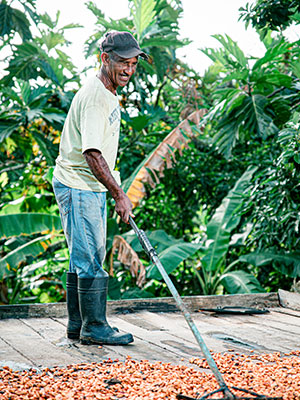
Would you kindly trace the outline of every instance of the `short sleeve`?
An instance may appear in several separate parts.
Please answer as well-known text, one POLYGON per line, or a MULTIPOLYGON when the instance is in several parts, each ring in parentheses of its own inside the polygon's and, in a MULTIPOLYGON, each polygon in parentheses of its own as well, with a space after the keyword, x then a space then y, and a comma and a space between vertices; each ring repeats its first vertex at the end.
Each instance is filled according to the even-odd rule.
POLYGON ((106 129, 106 120, 103 112, 99 106, 89 106, 82 111, 81 115, 80 126, 80 130, 82 141, 82 153, 89 149, 96 149, 100 151, 102 147, 105 129, 106 129))

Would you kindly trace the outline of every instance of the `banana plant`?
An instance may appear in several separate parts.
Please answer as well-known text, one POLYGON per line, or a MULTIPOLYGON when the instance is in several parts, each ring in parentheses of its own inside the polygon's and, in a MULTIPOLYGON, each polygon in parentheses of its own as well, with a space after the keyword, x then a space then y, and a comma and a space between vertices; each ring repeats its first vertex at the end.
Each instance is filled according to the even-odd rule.
POLYGON ((21 262, 26 261, 27 257, 35 258, 46 251, 48 247, 60 238, 61 225, 60 218, 55 215, 39 213, 21 213, 19 214, 14 214, 0 215, 0 236, 2 244, 2 254, 5 253, 0 259, 0 280, 2 281, 4 278, 14 276, 21 262))
MULTIPOLYGON (((254 275, 244 270, 236 270, 236 265, 245 262, 242 258, 236 260, 232 263, 226 266, 226 257, 230 246, 236 240, 241 238, 245 240, 250 231, 249 226, 246 231, 234 238, 232 233, 239 223, 241 218, 238 212, 250 181, 257 168, 253 167, 246 170, 244 174, 240 177, 233 188, 223 200, 220 206, 215 212, 207 226, 206 238, 205 243, 189 243, 182 240, 173 238, 165 232, 160 230, 147 233, 148 238, 157 250, 159 257, 169 275, 183 262, 187 260, 198 252, 202 254, 199 267, 194 267, 195 273, 199 281, 202 294, 214 294, 219 292, 221 286, 226 289, 227 293, 242 293, 265 292, 254 275)), ((132 260, 136 254, 140 253, 142 258, 142 249, 136 237, 131 231, 122 235, 133 250, 132 260)), ((160 281, 162 279, 158 270, 154 265, 149 265, 146 269, 146 277, 148 280, 153 279, 160 281)), ((143 296, 142 292, 138 292, 139 296, 143 296)), ((112 290, 116 290, 115 286, 112 290)), ((194 265, 192 260, 191 265, 194 265)))
POLYGON ((252 183, 249 197, 244 202, 244 213, 250 216, 249 221, 252 225, 251 234, 247 240, 246 248, 254 250, 250 253, 243 255, 239 260, 253 266, 259 271, 264 267, 266 284, 272 284, 270 277, 275 275, 279 281, 284 281, 285 287, 289 289, 291 278, 297 279, 300 275, 299 261, 300 257, 298 250, 299 246, 299 229, 300 225, 299 204, 300 197, 299 193, 300 147, 300 112, 295 112, 292 118, 278 134, 277 145, 279 145, 279 151, 272 155, 272 163, 268 163, 257 171, 252 183), (270 275, 267 271, 273 272, 270 275))
POLYGON ((264 290, 260 285, 257 279, 251 274, 242 270, 235 270, 235 266, 241 261, 239 259, 226 266, 226 257, 232 242, 232 233, 239 224, 241 218, 239 212, 245 192, 246 192, 253 174, 257 168, 253 167, 247 169, 243 175, 239 178, 234 186, 223 200, 221 204, 217 209, 207 225, 206 238, 204 245, 201 249, 203 253, 199 263, 198 267, 194 267, 195 272, 200 284, 203 293, 207 295, 218 293, 220 286, 225 287, 228 293, 263 292, 264 290))
POLYGON ((292 253, 283 252, 279 253, 276 249, 268 249, 270 250, 258 251, 243 255, 239 259, 240 261, 247 263, 259 268, 272 263, 273 268, 282 274, 289 277, 294 278, 300 278, 300 252, 290 252, 292 253))
MULTIPOLYGON (((156 266, 150 263, 148 259, 145 259, 145 254, 138 239, 132 230, 120 236, 115 236, 115 238, 121 238, 122 245, 119 249, 118 260, 127 266, 133 276, 137 277, 137 283, 140 288, 132 288, 121 294, 122 283, 115 278, 111 280, 111 286, 109 290, 111 298, 146 297, 152 297, 152 294, 141 286, 146 283, 145 288, 150 281, 161 281, 162 277, 156 266)), ((161 261, 167 273, 170 274, 183 262, 187 260, 195 254, 202 245, 199 243, 190 243, 186 242, 182 239, 176 239, 168 234, 163 230, 157 230, 145 233, 156 250, 161 261)), ((111 258, 111 274, 113 263, 113 252, 111 258)))

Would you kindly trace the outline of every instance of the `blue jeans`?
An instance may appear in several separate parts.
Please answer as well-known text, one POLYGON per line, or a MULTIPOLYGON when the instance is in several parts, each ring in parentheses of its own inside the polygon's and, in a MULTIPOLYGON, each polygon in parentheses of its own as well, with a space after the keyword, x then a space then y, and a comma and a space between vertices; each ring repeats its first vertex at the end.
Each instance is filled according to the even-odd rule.
POLYGON ((86 278, 103 277, 108 276, 107 272, 103 270, 103 264, 106 252, 106 192, 95 192, 71 188, 61 183, 53 176, 53 187, 55 195, 59 208, 63 228, 69 249, 70 257, 69 271, 75 273, 81 278, 86 278))

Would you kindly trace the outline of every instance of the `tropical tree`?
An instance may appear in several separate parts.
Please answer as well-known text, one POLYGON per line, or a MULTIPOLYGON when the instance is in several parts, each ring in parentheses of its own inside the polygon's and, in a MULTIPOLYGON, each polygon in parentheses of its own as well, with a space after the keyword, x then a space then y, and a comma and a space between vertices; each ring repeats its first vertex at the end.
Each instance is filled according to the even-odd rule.
POLYGON ((262 32, 264 37, 268 31, 278 31, 282 32, 293 23, 300 24, 300 6, 298 0, 283 0, 279 1, 275 0, 258 0, 256 3, 246 4, 245 8, 241 7, 240 9, 241 13, 241 17, 246 23, 246 28, 250 23, 258 31, 262 32))
MULTIPOLYGON (((20 277, 20 267, 32 262, 42 253, 45 260, 50 257, 51 250, 65 247, 65 241, 60 238, 58 232, 47 223, 56 219, 56 229, 61 229, 57 222, 58 212, 51 187, 52 169, 57 155, 61 129, 71 100, 74 94, 73 89, 66 86, 71 81, 79 82, 79 78, 74 78, 76 70, 69 57, 60 48, 68 43, 64 38, 65 30, 79 26, 74 24, 59 28, 59 12, 53 22, 47 14, 37 15, 35 8, 35 1, 29 1, 20 1, 20 10, 12 7, 10 2, 2 2, 0 8, 1 46, 5 59, 2 60, 6 67, 4 76, 0 82, 1 105, 0 110, 0 193, 1 197, 0 212, 3 222, 1 226, 1 261, 0 274, 2 282, 1 289, 1 298, 5 292, 11 301, 18 301, 17 286, 22 292, 22 282, 26 282, 26 276, 20 277)), ((23 270, 36 276, 39 270, 34 267, 23 270)))
POLYGON ((226 75, 218 83, 214 96, 215 106, 207 117, 214 125, 214 142, 226 157, 230 157, 232 150, 238 142, 245 142, 250 139, 254 140, 265 141, 277 135, 281 127, 289 120, 293 107, 298 101, 298 91, 292 82, 298 78, 285 73, 286 68, 296 69, 298 65, 296 43, 291 44, 282 40, 269 42, 264 57, 257 59, 252 67, 250 67, 251 58, 247 58, 237 44, 228 36, 215 35, 214 37, 222 44, 223 48, 217 50, 211 49, 206 49, 202 51, 215 62, 222 65, 222 72, 226 75))
POLYGON ((32 39, 31 24, 35 25, 38 23, 39 17, 35 9, 35 0, 21 1, 18 2, 21 7, 22 11, 18 8, 12 7, 13 0, 9 1, 2 0, 0 6, 0 30, 1 50, 6 46, 11 46, 11 41, 15 36, 19 36, 23 42, 32 39))
POLYGON ((247 247, 255 249, 253 253, 244 256, 244 261, 254 265, 258 271, 260 266, 264 268, 259 272, 263 285, 272 289, 274 280, 284 288, 289 289, 292 285, 293 280, 297 281, 300 276, 299 231, 300 220, 299 215, 299 176, 300 172, 299 145, 299 114, 297 111, 278 136, 278 141, 281 151, 277 157, 256 175, 251 186, 250 194, 244 201, 244 212, 249 215, 252 226, 252 231, 246 242, 247 247), (285 279, 280 278, 284 275, 285 279))
POLYGON ((226 263, 226 257, 230 247, 236 245, 237 242, 243 243, 250 232, 249 226, 240 234, 236 234, 232 237, 232 232, 238 227, 241 219, 239 212, 243 198, 249 189, 249 183, 256 168, 248 168, 242 176, 237 181, 234 186, 223 200, 221 204, 215 212, 207 225, 206 234, 206 239, 203 248, 203 254, 196 271, 196 274, 200 282, 202 290, 204 294, 215 294, 220 290, 220 286, 226 287, 227 293, 262 292, 263 289, 255 277, 250 273, 243 270, 234 270, 233 267, 239 262, 239 258, 230 264, 226 263))
MULTIPOLYGON (((258 167, 252 178, 251 189, 243 201, 241 225, 251 224, 252 228, 245 242, 245 247, 235 252, 235 257, 243 262, 250 259, 255 268, 254 272, 263 285, 271 290, 280 284, 282 275, 296 279, 297 271, 297 251, 298 201, 297 197, 299 174, 297 155, 293 159, 293 154, 297 154, 297 115, 294 110, 299 110, 299 92, 298 88, 299 70, 298 43, 289 43, 283 38, 273 39, 269 37, 265 39, 266 53, 262 58, 253 60, 246 56, 231 38, 217 35, 215 37, 222 45, 221 50, 205 49, 204 51, 222 70, 223 76, 217 81, 213 97, 213 107, 207 115, 208 128, 214 144, 220 153, 226 157, 229 163, 234 159, 245 165, 253 164, 258 167), (256 257, 237 258, 244 253, 246 248, 255 253, 258 261, 253 261, 256 257), (280 256, 281 264, 280 268, 276 267, 280 256), (262 260, 263 253, 269 256, 262 260), (284 129, 287 123, 290 128, 284 129), (271 262, 270 254, 274 256, 271 262)), ((291 287, 291 280, 287 278, 285 288, 291 287)))

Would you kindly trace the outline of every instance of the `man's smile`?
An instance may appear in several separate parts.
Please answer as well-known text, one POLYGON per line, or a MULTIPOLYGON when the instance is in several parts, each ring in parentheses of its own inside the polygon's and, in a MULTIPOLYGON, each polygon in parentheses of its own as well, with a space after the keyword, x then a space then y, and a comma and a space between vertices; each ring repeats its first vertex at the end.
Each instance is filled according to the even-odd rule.
POLYGON ((120 74, 120 78, 123 80, 129 80, 130 78, 130 76, 126 74, 120 74))

